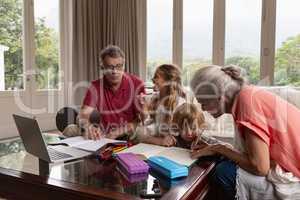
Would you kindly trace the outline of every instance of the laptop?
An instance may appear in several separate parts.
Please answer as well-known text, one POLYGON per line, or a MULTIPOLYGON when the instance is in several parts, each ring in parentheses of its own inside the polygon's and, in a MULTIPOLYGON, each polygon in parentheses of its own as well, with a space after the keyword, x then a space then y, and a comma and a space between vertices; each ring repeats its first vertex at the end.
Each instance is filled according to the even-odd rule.
POLYGON ((70 147, 61 145, 51 146, 47 146, 43 139, 42 134, 36 119, 34 119, 18 115, 12 114, 17 127, 19 134, 24 145, 26 151, 31 154, 47 162, 52 163, 56 163, 63 162, 80 158, 82 158, 91 154, 92 153, 88 152, 70 147))

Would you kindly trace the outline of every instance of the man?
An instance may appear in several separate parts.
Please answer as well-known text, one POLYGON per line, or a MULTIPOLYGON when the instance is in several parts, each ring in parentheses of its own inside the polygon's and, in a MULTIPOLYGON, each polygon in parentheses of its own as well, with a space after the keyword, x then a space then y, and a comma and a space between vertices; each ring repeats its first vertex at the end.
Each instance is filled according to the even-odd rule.
POLYGON ((101 51, 100 56, 101 71, 103 76, 98 79, 93 81, 86 93, 80 112, 80 123, 85 122, 86 129, 85 134, 86 137, 92 139, 98 139, 103 136, 115 139, 120 136, 125 132, 129 133, 133 131, 136 123, 140 117, 141 109, 138 98, 141 93, 145 93, 145 89, 143 81, 133 75, 124 72, 125 54, 118 46, 109 45, 101 51), (100 127, 91 125, 91 114, 95 112, 96 109, 100 114, 100 127))

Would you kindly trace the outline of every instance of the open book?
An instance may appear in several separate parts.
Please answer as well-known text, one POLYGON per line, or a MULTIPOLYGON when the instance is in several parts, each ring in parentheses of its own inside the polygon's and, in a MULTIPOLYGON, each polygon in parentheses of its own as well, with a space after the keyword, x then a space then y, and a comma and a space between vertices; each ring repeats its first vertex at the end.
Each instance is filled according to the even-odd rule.
POLYGON ((48 145, 56 145, 60 144, 64 145, 64 144, 69 146, 88 151, 93 152, 97 151, 98 150, 107 144, 115 144, 126 143, 126 141, 116 140, 106 138, 102 138, 99 140, 93 140, 85 139, 85 138, 81 136, 76 136, 78 137, 71 137, 60 141, 55 143, 51 143, 48 145))
POLYGON ((191 150, 182 148, 174 147, 165 147, 156 145, 141 143, 138 144, 133 146, 120 152, 121 153, 125 153, 132 152, 130 153, 140 154, 144 155, 147 159, 152 156, 162 156, 167 158, 179 164, 180 164, 184 165, 188 167, 196 161, 198 159, 192 159, 190 156, 190 151, 191 150))

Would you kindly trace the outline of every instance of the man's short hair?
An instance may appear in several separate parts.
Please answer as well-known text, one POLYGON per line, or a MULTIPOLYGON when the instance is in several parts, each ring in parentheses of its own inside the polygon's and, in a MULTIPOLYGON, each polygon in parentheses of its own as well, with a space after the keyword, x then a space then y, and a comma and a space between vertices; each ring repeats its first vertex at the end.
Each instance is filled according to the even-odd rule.
POLYGON ((116 58, 120 57, 125 58, 125 56, 124 52, 120 49, 121 48, 115 45, 109 45, 105 47, 105 48, 101 50, 100 55, 100 61, 103 65, 103 62, 106 56, 113 57, 111 58, 116 58))

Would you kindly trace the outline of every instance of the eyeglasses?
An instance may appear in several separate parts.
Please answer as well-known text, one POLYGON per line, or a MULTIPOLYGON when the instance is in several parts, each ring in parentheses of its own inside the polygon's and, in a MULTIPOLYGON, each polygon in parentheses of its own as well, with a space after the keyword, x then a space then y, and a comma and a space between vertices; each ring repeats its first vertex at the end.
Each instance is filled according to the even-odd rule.
POLYGON ((124 65, 123 62, 122 64, 112 65, 102 65, 101 67, 106 70, 112 70, 110 71, 116 70, 121 71, 123 69, 124 65))

